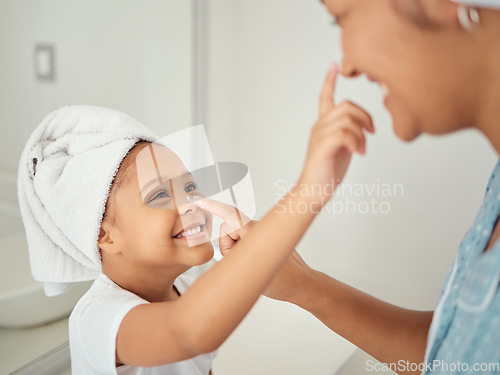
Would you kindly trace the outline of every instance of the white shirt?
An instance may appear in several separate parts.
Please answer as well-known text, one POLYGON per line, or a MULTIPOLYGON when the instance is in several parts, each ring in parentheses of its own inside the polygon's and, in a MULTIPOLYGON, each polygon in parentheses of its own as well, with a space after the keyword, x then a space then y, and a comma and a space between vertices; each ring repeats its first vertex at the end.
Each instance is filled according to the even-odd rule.
MULTIPOLYGON (((141 304, 150 303, 135 294, 120 287, 102 273, 95 281, 87 293, 77 303, 69 319, 69 329, 72 375, 114 375, 118 374, 139 375, 208 375, 215 357, 215 352, 198 356, 187 360, 154 367, 141 367, 125 366, 115 367, 116 338, 120 324, 127 313, 134 307, 141 304)), ((179 276, 174 284, 181 295, 192 283, 191 279, 185 276, 179 276)))

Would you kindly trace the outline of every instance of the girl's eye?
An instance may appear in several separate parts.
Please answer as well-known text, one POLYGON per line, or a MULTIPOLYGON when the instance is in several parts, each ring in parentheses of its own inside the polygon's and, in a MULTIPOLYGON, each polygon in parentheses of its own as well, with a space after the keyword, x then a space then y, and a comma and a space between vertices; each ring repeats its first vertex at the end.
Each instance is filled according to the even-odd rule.
POLYGON ((197 185, 195 183, 191 183, 187 185, 185 189, 186 193, 188 193, 192 191, 197 189, 197 185))
POLYGON ((168 198, 169 196, 166 192, 162 190, 162 191, 159 192, 150 199, 150 202, 157 199, 162 198, 168 198))

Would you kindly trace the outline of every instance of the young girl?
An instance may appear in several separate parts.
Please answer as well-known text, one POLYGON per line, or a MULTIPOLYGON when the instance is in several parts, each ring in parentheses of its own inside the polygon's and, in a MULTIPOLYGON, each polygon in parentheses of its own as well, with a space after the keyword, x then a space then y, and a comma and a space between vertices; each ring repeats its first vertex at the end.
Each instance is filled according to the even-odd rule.
MULTIPOLYGON (((19 199, 27 234, 34 278, 44 282, 48 295, 63 292, 69 283, 94 277, 96 281, 78 303, 70 318, 70 342, 73 374, 209 374, 215 351, 240 323, 291 253, 319 210, 328 200, 332 192, 308 196, 299 194, 303 186, 341 182, 353 151, 363 153, 364 129, 374 131, 371 122, 354 121, 349 113, 333 119, 321 119, 314 128, 307 159, 297 186, 250 229, 239 226, 241 214, 230 206, 204 199, 195 201, 196 185, 178 157, 169 149, 154 142, 154 137, 140 123, 121 113, 103 108, 77 106, 63 108, 49 115, 31 136, 21 158, 19 178, 19 199), (239 240, 230 253, 193 283, 181 275, 193 266, 208 262, 214 254, 209 241, 211 214, 203 208, 208 208, 223 219, 221 249, 229 242, 239 240), (155 176, 145 160, 154 160, 154 171, 161 183, 145 186, 144 182, 155 176)), ((322 111, 328 110, 328 102, 323 98, 322 111)))

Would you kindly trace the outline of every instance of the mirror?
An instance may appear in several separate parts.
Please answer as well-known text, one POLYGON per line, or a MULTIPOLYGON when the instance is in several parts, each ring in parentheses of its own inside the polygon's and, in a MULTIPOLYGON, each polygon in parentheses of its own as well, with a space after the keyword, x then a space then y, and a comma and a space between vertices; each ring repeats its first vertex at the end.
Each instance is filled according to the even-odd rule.
MULTIPOLYGON (((64 105, 81 104, 96 105, 116 109, 134 117, 161 136, 203 122, 200 72, 201 0, 158 0, 154 1, 132 0, 65 0, 2 0, 0 4, 0 43, 2 54, 0 61, 0 147, 2 151, 0 162, 0 254, 3 264, 11 264, 12 275, 4 271, 2 285, 7 286, 0 291, 0 303, 7 303, 15 311, 37 313, 37 308, 29 304, 35 298, 20 294, 15 306, 2 295, 29 288, 36 293, 36 283, 30 279, 27 257, 17 255, 27 252, 17 200, 17 171, 20 154, 31 132, 48 113, 64 105), (25 275, 14 280, 14 275, 25 275), (14 248, 20 251, 7 251, 14 248)), ((0 351, 6 360, 0 361, 0 373, 16 373, 55 356, 62 370, 70 364, 67 349, 67 319, 54 309, 52 320, 28 319, 17 325, 0 317, 0 351)), ((51 303, 53 309, 61 308, 61 304, 51 303)))

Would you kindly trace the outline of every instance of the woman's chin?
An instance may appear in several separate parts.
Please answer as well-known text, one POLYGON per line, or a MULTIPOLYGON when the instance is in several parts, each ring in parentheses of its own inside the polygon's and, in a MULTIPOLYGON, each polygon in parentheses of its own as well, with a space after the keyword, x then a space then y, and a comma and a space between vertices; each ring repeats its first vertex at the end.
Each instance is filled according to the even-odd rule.
POLYGON ((415 140, 421 133, 417 130, 416 124, 411 121, 398 121, 393 118, 393 130, 395 134, 401 141, 409 143, 415 140))

